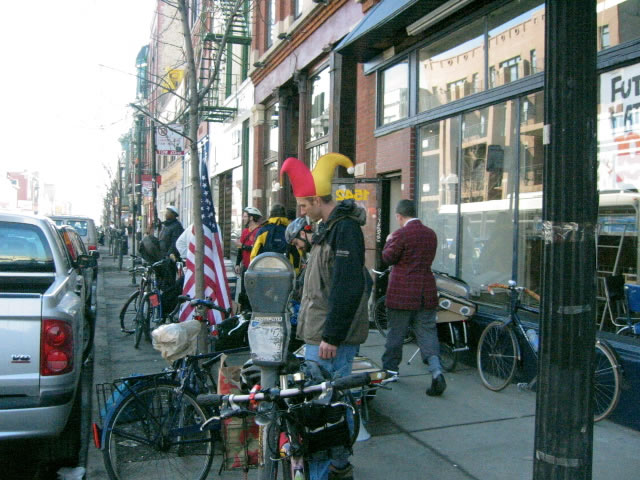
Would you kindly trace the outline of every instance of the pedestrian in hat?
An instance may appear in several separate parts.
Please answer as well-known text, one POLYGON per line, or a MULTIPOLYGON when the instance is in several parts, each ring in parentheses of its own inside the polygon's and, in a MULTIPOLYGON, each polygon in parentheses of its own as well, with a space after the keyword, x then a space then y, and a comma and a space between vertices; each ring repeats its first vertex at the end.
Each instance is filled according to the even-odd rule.
POLYGON ((176 247, 176 242, 178 238, 184 230, 183 226, 178 220, 179 213, 177 208, 171 204, 166 207, 165 220, 162 224, 162 228, 159 237, 160 246, 163 257, 167 257, 173 253, 177 259, 181 257, 176 247))

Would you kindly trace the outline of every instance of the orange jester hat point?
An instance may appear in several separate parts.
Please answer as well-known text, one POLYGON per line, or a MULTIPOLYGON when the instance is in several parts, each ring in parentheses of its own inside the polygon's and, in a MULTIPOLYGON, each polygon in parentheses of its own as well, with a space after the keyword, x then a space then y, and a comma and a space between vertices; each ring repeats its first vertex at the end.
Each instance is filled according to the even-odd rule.
POLYGON ((308 167, 301 161, 294 157, 290 157, 285 160, 281 168, 280 173, 281 179, 280 183, 283 184, 283 174, 286 172, 292 185, 293 193, 296 198, 300 198, 331 195, 331 184, 336 166, 342 166, 347 168, 348 173, 353 174, 354 170, 352 161, 344 155, 337 153, 328 153, 319 158, 313 171, 310 171, 308 167))

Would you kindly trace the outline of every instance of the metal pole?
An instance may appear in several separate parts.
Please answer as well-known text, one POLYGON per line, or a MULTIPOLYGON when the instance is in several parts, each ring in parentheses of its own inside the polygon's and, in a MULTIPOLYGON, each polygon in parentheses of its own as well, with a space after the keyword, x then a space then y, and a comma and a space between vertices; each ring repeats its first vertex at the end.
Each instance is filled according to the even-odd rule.
POLYGON ((153 221, 154 235, 155 233, 155 229, 158 223, 157 200, 157 168, 156 141, 155 137, 156 133, 156 126, 154 122, 152 122, 151 133, 151 158, 152 180, 152 211, 153 221))
POLYGON ((119 234, 117 238, 118 260, 118 266, 120 272, 122 270, 123 258, 123 241, 121 233, 122 231, 122 211, 123 189, 122 181, 123 165, 123 159, 118 161, 118 184, 119 192, 118 215, 118 220, 115 225, 119 234))
POLYGON ((595 352, 595 232, 598 204, 597 187, 596 132, 597 82, 596 67, 596 3, 577 0, 547 0, 546 5, 545 85, 543 142, 544 146, 543 236, 544 244, 541 320, 541 348, 539 357, 534 459, 534 480, 590 479, 592 472, 593 438, 593 367, 595 352))

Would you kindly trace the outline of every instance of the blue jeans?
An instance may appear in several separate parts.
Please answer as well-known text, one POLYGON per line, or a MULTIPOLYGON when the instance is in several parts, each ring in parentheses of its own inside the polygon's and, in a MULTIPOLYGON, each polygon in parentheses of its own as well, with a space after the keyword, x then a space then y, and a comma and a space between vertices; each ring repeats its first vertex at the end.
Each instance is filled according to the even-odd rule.
MULTIPOLYGON (((306 344, 305 349, 305 359, 315 361, 323 367, 335 377, 340 377, 350 375, 354 358, 358 349, 358 345, 340 345, 337 350, 336 357, 332 359, 319 359, 319 345, 314 345, 306 344)), ((327 480, 328 478, 330 463, 339 468, 343 468, 348 465, 349 452, 347 448, 340 446, 331 449, 326 456, 326 458, 311 459, 309 462, 309 476, 310 480, 327 480)), ((353 427, 353 418, 348 414, 348 420, 352 429, 353 427)))

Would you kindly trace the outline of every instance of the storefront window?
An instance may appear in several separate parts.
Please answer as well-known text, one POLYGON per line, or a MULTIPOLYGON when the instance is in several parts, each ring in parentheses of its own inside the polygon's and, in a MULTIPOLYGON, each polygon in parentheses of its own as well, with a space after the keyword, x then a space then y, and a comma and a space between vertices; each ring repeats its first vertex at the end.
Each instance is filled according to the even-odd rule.
POLYGON ((408 60, 404 60, 384 70, 380 75, 380 79, 381 85, 380 92, 382 100, 381 105, 381 113, 379 124, 384 125, 390 123, 408 116, 408 85, 409 81, 408 68, 408 60))
POLYGON ((615 190, 627 190, 640 189, 640 120, 640 86, 638 82, 640 75, 640 64, 635 64, 607 72, 600 75, 600 98, 598 108, 598 158, 599 162, 598 179, 598 187, 600 191, 615 190))
POLYGON ((330 82, 329 69, 326 68, 311 77, 310 82, 310 106, 309 110, 310 114, 308 128, 307 137, 309 141, 317 140, 329 134, 329 98, 330 82))
POLYGON ((264 214, 267 215, 273 205, 278 202, 279 183, 278 166, 278 161, 273 162, 265 165, 265 198, 266 202, 264 214))
POLYGON ((267 109, 265 113, 265 161, 268 162, 278 158, 279 137, 279 105, 277 103, 267 109))
POLYGON ((507 84, 541 71, 544 64, 545 18, 545 11, 544 4, 538 0, 518 0, 508 4, 489 15, 488 20, 489 36, 488 47, 488 63, 493 72, 490 81, 490 88, 507 84))
POLYGON ((310 148, 307 151, 307 156, 309 163, 309 169, 313 170, 319 158, 327 153, 328 153, 328 143, 323 143, 310 148))
POLYGON ((542 271, 541 273, 543 244, 542 239, 542 197, 543 193, 542 172, 544 161, 544 150, 542 140, 542 134, 544 122, 544 100, 543 93, 539 92, 520 99, 520 133, 519 137, 520 153, 520 175, 518 249, 518 283, 541 294, 542 271), (522 112, 527 107, 528 115, 524 116, 522 112))
POLYGON ((514 143, 516 115, 515 102, 511 101, 468 113, 462 116, 461 200, 462 228, 460 257, 460 276, 470 284, 475 295, 483 294, 488 284, 497 282, 506 283, 511 277, 513 258, 514 204, 516 151, 514 143))
POLYGON ((458 176, 458 152, 457 139, 459 135, 460 125, 459 117, 434 122, 421 127, 419 131, 419 144, 420 166, 418 187, 419 191, 419 215, 422 221, 435 231, 438 237, 438 249, 432 266, 434 270, 442 271, 451 274, 456 274, 457 230, 457 206, 459 177, 458 176))
POLYGON ((232 193, 231 208, 231 236, 232 252, 235 253, 235 246, 240 237, 243 226, 242 223, 243 195, 243 167, 237 167, 232 172, 232 193))
POLYGON ((419 50, 418 99, 420 112, 445 104, 483 90, 484 66, 484 18, 458 31, 453 32, 442 39, 419 50))
POLYGON ((640 0, 597 0, 598 51, 640 38, 640 0))

